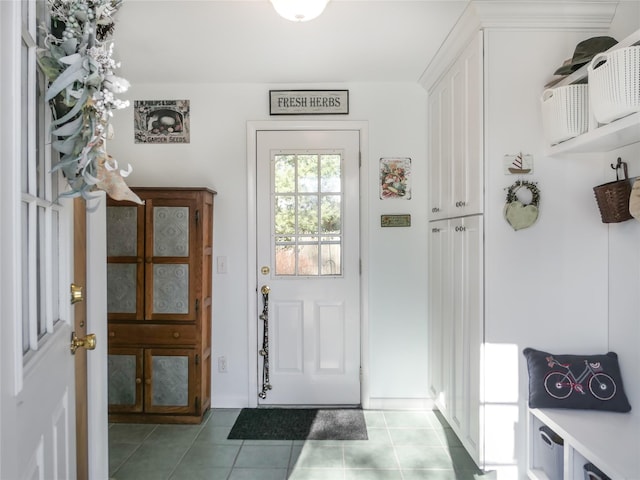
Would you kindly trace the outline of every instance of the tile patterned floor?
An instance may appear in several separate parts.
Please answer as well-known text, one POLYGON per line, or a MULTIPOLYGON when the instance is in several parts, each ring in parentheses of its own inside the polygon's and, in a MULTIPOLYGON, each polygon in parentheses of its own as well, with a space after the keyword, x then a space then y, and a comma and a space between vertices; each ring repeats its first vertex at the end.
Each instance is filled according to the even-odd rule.
POLYGON ((453 432, 435 412, 364 411, 369 439, 356 441, 256 441, 226 440, 240 409, 213 409, 201 425, 111 424, 109 428, 110 462, 110 476, 116 480, 424 480, 472 480, 479 472, 453 432))

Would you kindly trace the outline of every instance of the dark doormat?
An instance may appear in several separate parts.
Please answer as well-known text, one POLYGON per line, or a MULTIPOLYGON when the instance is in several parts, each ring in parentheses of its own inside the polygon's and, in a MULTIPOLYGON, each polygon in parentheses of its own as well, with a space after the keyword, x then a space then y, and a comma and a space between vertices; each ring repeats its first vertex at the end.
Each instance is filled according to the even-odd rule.
POLYGON ((309 409, 287 408, 244 408, 240 413, 228 436, 228 439, 257 440, 368 440, 365 419, 361 409, 309 409))

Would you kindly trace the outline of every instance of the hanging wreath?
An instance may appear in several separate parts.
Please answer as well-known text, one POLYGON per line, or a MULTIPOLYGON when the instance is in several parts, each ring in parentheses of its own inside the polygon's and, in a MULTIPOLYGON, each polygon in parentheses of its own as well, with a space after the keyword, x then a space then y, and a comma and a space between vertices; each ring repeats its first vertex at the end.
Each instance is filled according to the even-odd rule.
POLYGON ((47 0, 52 26, 41 25, 45 33, 45 48, 39 52, 38 61, 49 82, 45 98, 49 103, 53 116, 52 127, 53 147, 60 155, 59 161, 52 170, 62 170, 71 190, 62 195, 90 197, 90 192, 96 189, 104 190, 114 199, 143 203, 139 197, 131 191, 123 180, 131 171, 131 165, 125 170, 119 170, 117 161, 107 154, 106 141, 112 132, 109 122, 114 110, 128 107, 130 102, 117 99, 114 95, 126 91, 130 83, 112 73, 120 66, 112 59, 113 43, 108 40, 114 29, 113 16, 121 6, 122 0, 47 0))
POLYGON ((538 218, 540 197, 540 191, 534 182, 523 180, 518 180, 508 188, 504 210, 504 216, 506 220, 516 231, 522 229, 527 228, 534 224, 538 218), (523 203, 517 193, 522 188, 527 189, 531 195, 531 201, 528 203, 523 203))

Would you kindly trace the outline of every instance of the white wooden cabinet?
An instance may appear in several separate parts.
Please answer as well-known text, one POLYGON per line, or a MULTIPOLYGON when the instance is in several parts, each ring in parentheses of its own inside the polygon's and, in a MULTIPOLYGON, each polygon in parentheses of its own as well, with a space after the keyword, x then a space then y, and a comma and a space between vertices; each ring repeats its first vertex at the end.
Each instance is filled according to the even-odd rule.
POLYGON ((482 87, 483 81, 482 34, 478 33, 444 75, 429 96, 429 197, 430 227, 429 250, 430 389, 438 407, 476 463, 480 466, 480 348, 483 341, 482 319, 483 221, 482 215, 483 179, 482 87))
POLYGON ((480 347, 482 343, 482 249, 483 227, 481 214, 431 222, 429 247, 430 301, 430 389, 436 400, 436 404, 474 460, 480 464, 480 347))
POLYGON ((482 213, 482 134, 482 35, 478 34, 447 72, 429 98, 429 211, 431 220, 482 213))

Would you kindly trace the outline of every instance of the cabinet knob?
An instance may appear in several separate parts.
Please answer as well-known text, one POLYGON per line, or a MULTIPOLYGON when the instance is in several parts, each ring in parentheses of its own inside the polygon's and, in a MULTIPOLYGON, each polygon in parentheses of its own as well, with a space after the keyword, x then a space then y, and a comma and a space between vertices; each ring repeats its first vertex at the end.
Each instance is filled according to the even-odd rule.
POLYGON ((115 337, 115 335, 116 335, 114 331, 109 331, 109 337, 115 337))
POLYGON ((145 379, 145 384, 147 385, 151 385, 151 379, 145 379))
POLYGON ((180 337, 180 333, 178 332, 173 332, 173 338, 178 339, 180 337))
POLYGON ((142 382, 141 378, 137 377, 135 380, 135 383, 139 385, 139 384, 143 383, 142 382))
POLYGON ((152 263, 152 258, 150 257, 146 257, 145 261, 147 262, 145 263, 152 263))

